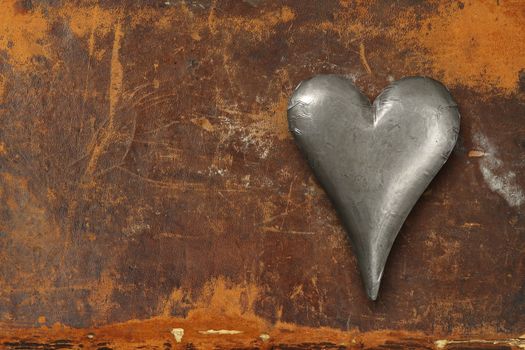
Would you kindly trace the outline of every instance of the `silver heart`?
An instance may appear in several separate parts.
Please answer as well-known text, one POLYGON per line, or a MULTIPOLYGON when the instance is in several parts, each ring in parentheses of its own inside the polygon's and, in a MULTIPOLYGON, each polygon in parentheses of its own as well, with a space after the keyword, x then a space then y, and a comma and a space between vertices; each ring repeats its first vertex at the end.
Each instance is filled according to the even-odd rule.
POLYGON ((369 298, 376 300, 385 264, 393 243, 403 223, 420 196, 446 161, 456 142, 459 130, 460 118, 457 106, 447 89, 440 83, 430 78, 420 77, 405 78, 393 83, 382 92, 371 105, 368 99, 345 77, 334 75, 320 75, 299 84, 289 101, 288 112, 289 127, 319 181, 335 206, 352 243, 369 298))

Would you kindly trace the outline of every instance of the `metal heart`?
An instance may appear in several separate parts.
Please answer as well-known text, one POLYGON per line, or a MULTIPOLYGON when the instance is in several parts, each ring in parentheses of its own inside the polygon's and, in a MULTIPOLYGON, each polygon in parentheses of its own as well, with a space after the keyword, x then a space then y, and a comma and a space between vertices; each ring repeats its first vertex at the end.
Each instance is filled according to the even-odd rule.
POLYGON ((390 85, 377 97, 373 104, 345 77, 334 75, 320 75, 303 82, 296 88, 289 102, 288 115, 289 128, 312 169, 333 203, 351 240, 369 298, 376 300, 385 264, 393 243, 406 218, 418 199, 447 159, 457 140, 460 118, 457 106, 447 89, 440 82, 424 77, 413 77, 402 79, 390 85))

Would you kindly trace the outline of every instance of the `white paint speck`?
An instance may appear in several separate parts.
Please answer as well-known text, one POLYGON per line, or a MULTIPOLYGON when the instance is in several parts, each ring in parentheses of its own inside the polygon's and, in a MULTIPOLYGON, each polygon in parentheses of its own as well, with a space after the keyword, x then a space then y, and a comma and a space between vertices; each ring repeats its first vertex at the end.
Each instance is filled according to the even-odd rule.
POLYGON ((349 74, 345 74, 344 76, 349 79, 353 82, 355 83, 358 78, 359 78, 359 74, 355 73, 347 73, 349 74))
POLYGON ((496 192, 504 198, 511 207, 518 207, 525 203, 525 194, 516 181, 516 175, 514 172, 504 169, 502 160, 497 157, 497 151, 483 134, 479 133, 473 136, 478 148, 483 149, 484 157, 480 158, 479 163, 480 170, 483 176, 484 180, 492 191, 496 192))
POLYGON ((260 335, 259 338, 264 342, 268 341, 270 338, 270 336, 268 334, 264 333, 260 335))
POLYGON ((445 348, 448 343, 448 341, 446 340, 438 340, 434 342, 436 343, 435 344, 438 349, 442 349, 445 348))
POLYGON ((171 335, 172 333, 177 343, 180 343, 182 340, 184 333, 184 329, 182 328, 173 328, 171 331, 171 335))
POLYGON ((151 229, 150 225, 143 222, 135 222, 137 223, 132 223, 127 227, 123 228, 122 231, 123 234, 128 237, 132 237, 140 234, 151 229))
POLYGON ((218 176, 216 175, 223 177, 228 171, 228 169, 224 168, 220 168, 215 165, 213 165, 208 168, 208 176, 218 176))
POLYGON ((236 330, 227 330, 221 329, 217 330, 212 329, 204 331, 199 331, 200 334, 211 335, 234 335, 243 333, 242 331, 236 330))
POLYGON ((273 143, 271 139, 267 139, 262 137, 262 135, 258 135, 256 131, 255 133, 247 134, 239 139, 243 142, 242 151, 248 151, 248 148, 252 146, 256 149, 261 159, 266 159, 268 156, 272 147, 273 143))
POLYGON ((261 154, 261 158, 263 159, 266 159, 269 153, 269 148, 265 149, 261 154))
POLYGON ((250 175, 246 175, 241 179, 243 184, 245 188, 248 188, 250 185, 250 175))

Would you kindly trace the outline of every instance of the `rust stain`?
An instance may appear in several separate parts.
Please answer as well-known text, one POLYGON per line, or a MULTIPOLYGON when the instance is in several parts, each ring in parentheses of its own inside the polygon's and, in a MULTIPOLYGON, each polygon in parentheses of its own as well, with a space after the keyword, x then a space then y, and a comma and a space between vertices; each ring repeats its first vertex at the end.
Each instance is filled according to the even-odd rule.
POLYGON ((120 55, 121 41, 123 34, 121 27, 121 23, 117 22, 114 29, 114 36, 111 60, 110 71, 109 98, 109 106, 107 126, 104 128, 101 142, 95 145, 85 172, 85 176, 92 177, 98 165, 98 160, 110 143, 110 139, 117 137, 115 133, 115 116, 118 103, 119 103, 122 92, 123 74, 123 69, 120 60, 120 55))
POLYGON ((271 33, 275 26, 290 22, 296 17, 294 12, 289 6, 284 6, 279 9, 265 12, 262 15, 255 18, 247 18, 239 16, 233 16, 217 17, 214 11, 210 11, 207 24, 211 32, 215 35, 219 30, 224 30, 225 26, 236 31, 244 31, 250 33, 259 40, 262 40, 268 37, 271 33))
MULTIPOLYGON (((211 329, 240 329, 243 333, 243 335, 255 338, 261 329, 267 329, 269 326, 268 322, 255 314, 255 309, 254 305, 260 293, 258 286, 248 283, 236 284, 222 277, 220 277, 210 281, 205 285, 199 298, 194 303, 186 318, 187 325, 201 325, 198 330, 203 331, 211 329), (213 315, 213 320, 210 319, 210 315, 213 315)), ((192 333, 189 329, 186 334, 191 337, 192 333)))
POLYGON ((51 53, 47 41, 47 34, 49 30, 49 24, 40 8, 36 8, 31 11, 20 11, 19 6, 19 2, 15 0, 0 0, 0 39, 0 50, 5 50, 8 54, 9 62, 17 69, 25 70, 31 67, 31 61, 32 57, 37 56, 51 57, 51 53))
POLYGON ((98 7, 97 7, 92 15, 92 27, 90 33, 88 44, 89 50, 89 56, 92 57, 95 49, 95 29, 97 26, 98 17, 99 17, 98 11, 98 7))
MULTIPOLYGON (((438 10, 423 15, 423 20, 415 7, 407 6, 398 10, 394 23, 386 25, 377 21, 371 8, 378 1, 366 2, 352 2, 355 6, 346 1, 340 1, 341 8, 334 16, 334 20, 321 22, 316 28, 334 32, 345 47, 359 50, 362 62, 362 46, 354 43, 360 40, 387 37, 399 47, 409 50, 418 49, 418 54, 398 62, 410 74, 426 71, 429 64, 434 76, 450 86, 460 85, 487 91, 497 88, 504 93, 516 92, 519 80, 519 72, 525 68, 525 41, 521 30, 525 25, 525 7, 522 1, 462 1, 459 7, 457 2, 435 2, 439 5, 438 10)), ((384 57, 390 57, 392 52, 381 52, 381 48, 376 48, 384 57)), ((370 71, 363 62, 366 72, 370 71)))
POLYGON ((66 20, 72 32, 79 38, 86 40, 89 59, 89 63, 88 72, 92 64, 91 59, 94 58, 98 61, 102 60, 107 52, 105 48, 97 46, 97 41, 102 41, 114 31, 116 23, 120 17, 119 10, 103 8, 96 4, 91 6, 77 6, 70 4, 66 4, 50 14, 52 18, 62 19, 66 20))
POLYGON ((262 141, 269 138, 274 137, 281 141, 290 138, 286 116, 286 112, 288 104, 288 95, 283 94, 278 96, 277 100, 270 105, 267 111, 262 111, 259 113, 248 115, 255 122, 250 126, 249 131, 250 136, 262 141))
MULTIPOLYGON (((386 25, 374 18, 374 11, 373 6, 381 2, 377 0, 370 1, 364 0, 349 1, 351 0, 339 0, 340 7, 333 15, 333 19, 323 21, 319 23, 313 23, 311 30, 320 30, 327 31, 336 35, 344 48, 357 52, 361 57, 364 52, 364 41, 386 36, 392 41, 402 45, 401 40, 406 32, 416 24, 416 16, 413 9, 409 6, 403 7, 396 15, 396 19, 393 24, 386 25)), ((381 53, 388 56, 389 52, 385 52, 379 47, 375 47, 369 51, 375 54, 381 53)), ((363 64, 365 71, 368 71, 367 66, 363 64)), ((365 57, 368 65, 370 60, 365 57)))
POLYGON ((197 32, 192 32, 190 35, 192 39, 196 41, 200 41, 202 39, 199 33, 197 32))
POLYGON ((98 5, 88 6, 79 6, 67 5, 60 8, 57 13, 68 21, 70 27, 74 34, 80 38, 88 38, 88 46, 90 55, 92 55, 95 49, 95 41, 97 37, 101 38, 110 33, 111 33, 114 28, 115 22, 118 18, 118 11, 114 10, 100 8, 98 5))
POLYGON ((114 39, 111 60, 111 77, 109 91, 109 129, 112 129, 113 120, 115 116, 116 105, 118 104, 122 92, 123 72, 122 65, 120 59, 121 40, 123 36, 123 33, 121 29, 121 24, 122 23, 118 22, 115 27, 114 39))
POLYGON ((368 62, 366 58, 365 48, 364 43, 361 42, 359 46, 359 53, 361 61, 366 70, 369 75, 372 75, 372 71, 368 62))
POLYGON ((480 150, 470 150, 468 153, 468 157, 473 158, 479 158, 485 156, 485 152, 480 150))
POLYGON ((214 127, 213 126, 207 118, 194 118, 190 121, 194 124, 200 127, 204 130, 210 132, 214 131, 214 127))
POLYGON ((6 345, 24 346, 24 343, 52 343, 60 339, 71 346, 109 346, 115 348, 134 348, 138 346, 159 347, 178 344, 197 349, 222 348, 251 348, 255 346, 265 349, 275 346, 284 348, 307 349, 322 347, 328 349, 351 349, 400 348, 431 348, 444 349, 456 345, 468 345, 480 347, 490 344, 494 345, 501 344, 507 345, 514 349, 523 348, 524 339, 492 338, 480 338, 457 340, 434 339, 421 332, 397 331, 387 330, 364 332, 353 330, 344 331, 327 327, 319 327, 315 328, 279 323, 271 327, 254 324, 249 320, 225 317, 220 320, 223 326, 229 328, 216 330, 209 327, 216 323, 212 314, 204 318, 188 320, 174 317, 158 317, 146 320, 135 320, 94 328, 76 329, 56 323, 50 327, 43 326, 39 328, 25 329, 8 328, 9 335, 0 336, 0 342, 6 345), (173 330, 183 331, 183 337, 174 340, 173 330))
POLYGON ((496 86, 506 93, 516 91, 518 84, 518 74, 525 66, 525 41, 523 35, 523 29, 525 25, 525 6, 523 1, 465 1, 463 7, 459 8, 455 2, 443 3, 437 12, 421 23, 423 30, 409 33, 414 37, 415 41, 428 50, 433 68, 436 72, 442 72, 445 83, 452 85, 458 84, 486 90, 496 86))
POLYGON ((4 94, 6 90, 6 80, 4 76, 0 74, 0 104, 4 103, 3 102, 4 94))

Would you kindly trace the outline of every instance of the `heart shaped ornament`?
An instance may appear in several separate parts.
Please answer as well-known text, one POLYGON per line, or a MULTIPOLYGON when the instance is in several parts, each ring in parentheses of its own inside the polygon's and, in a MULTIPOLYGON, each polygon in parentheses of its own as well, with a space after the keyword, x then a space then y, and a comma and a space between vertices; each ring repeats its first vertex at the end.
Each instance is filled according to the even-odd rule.
POLYGON ((382 92, 371 105, 368 99, 346 77, 334 75, 319 75, 303 82, 296 88, 289 102, 288 115, 289 128, 312 169, 334 205, 349 236, 369 298, 376 300, 386 261, 394 241, 407 216, 423 192, 446 161, 456 142, 459 130, 460 118, 457 106, 446 87, 432 79, 424 77, 408 77, 393 83, 382 92))

